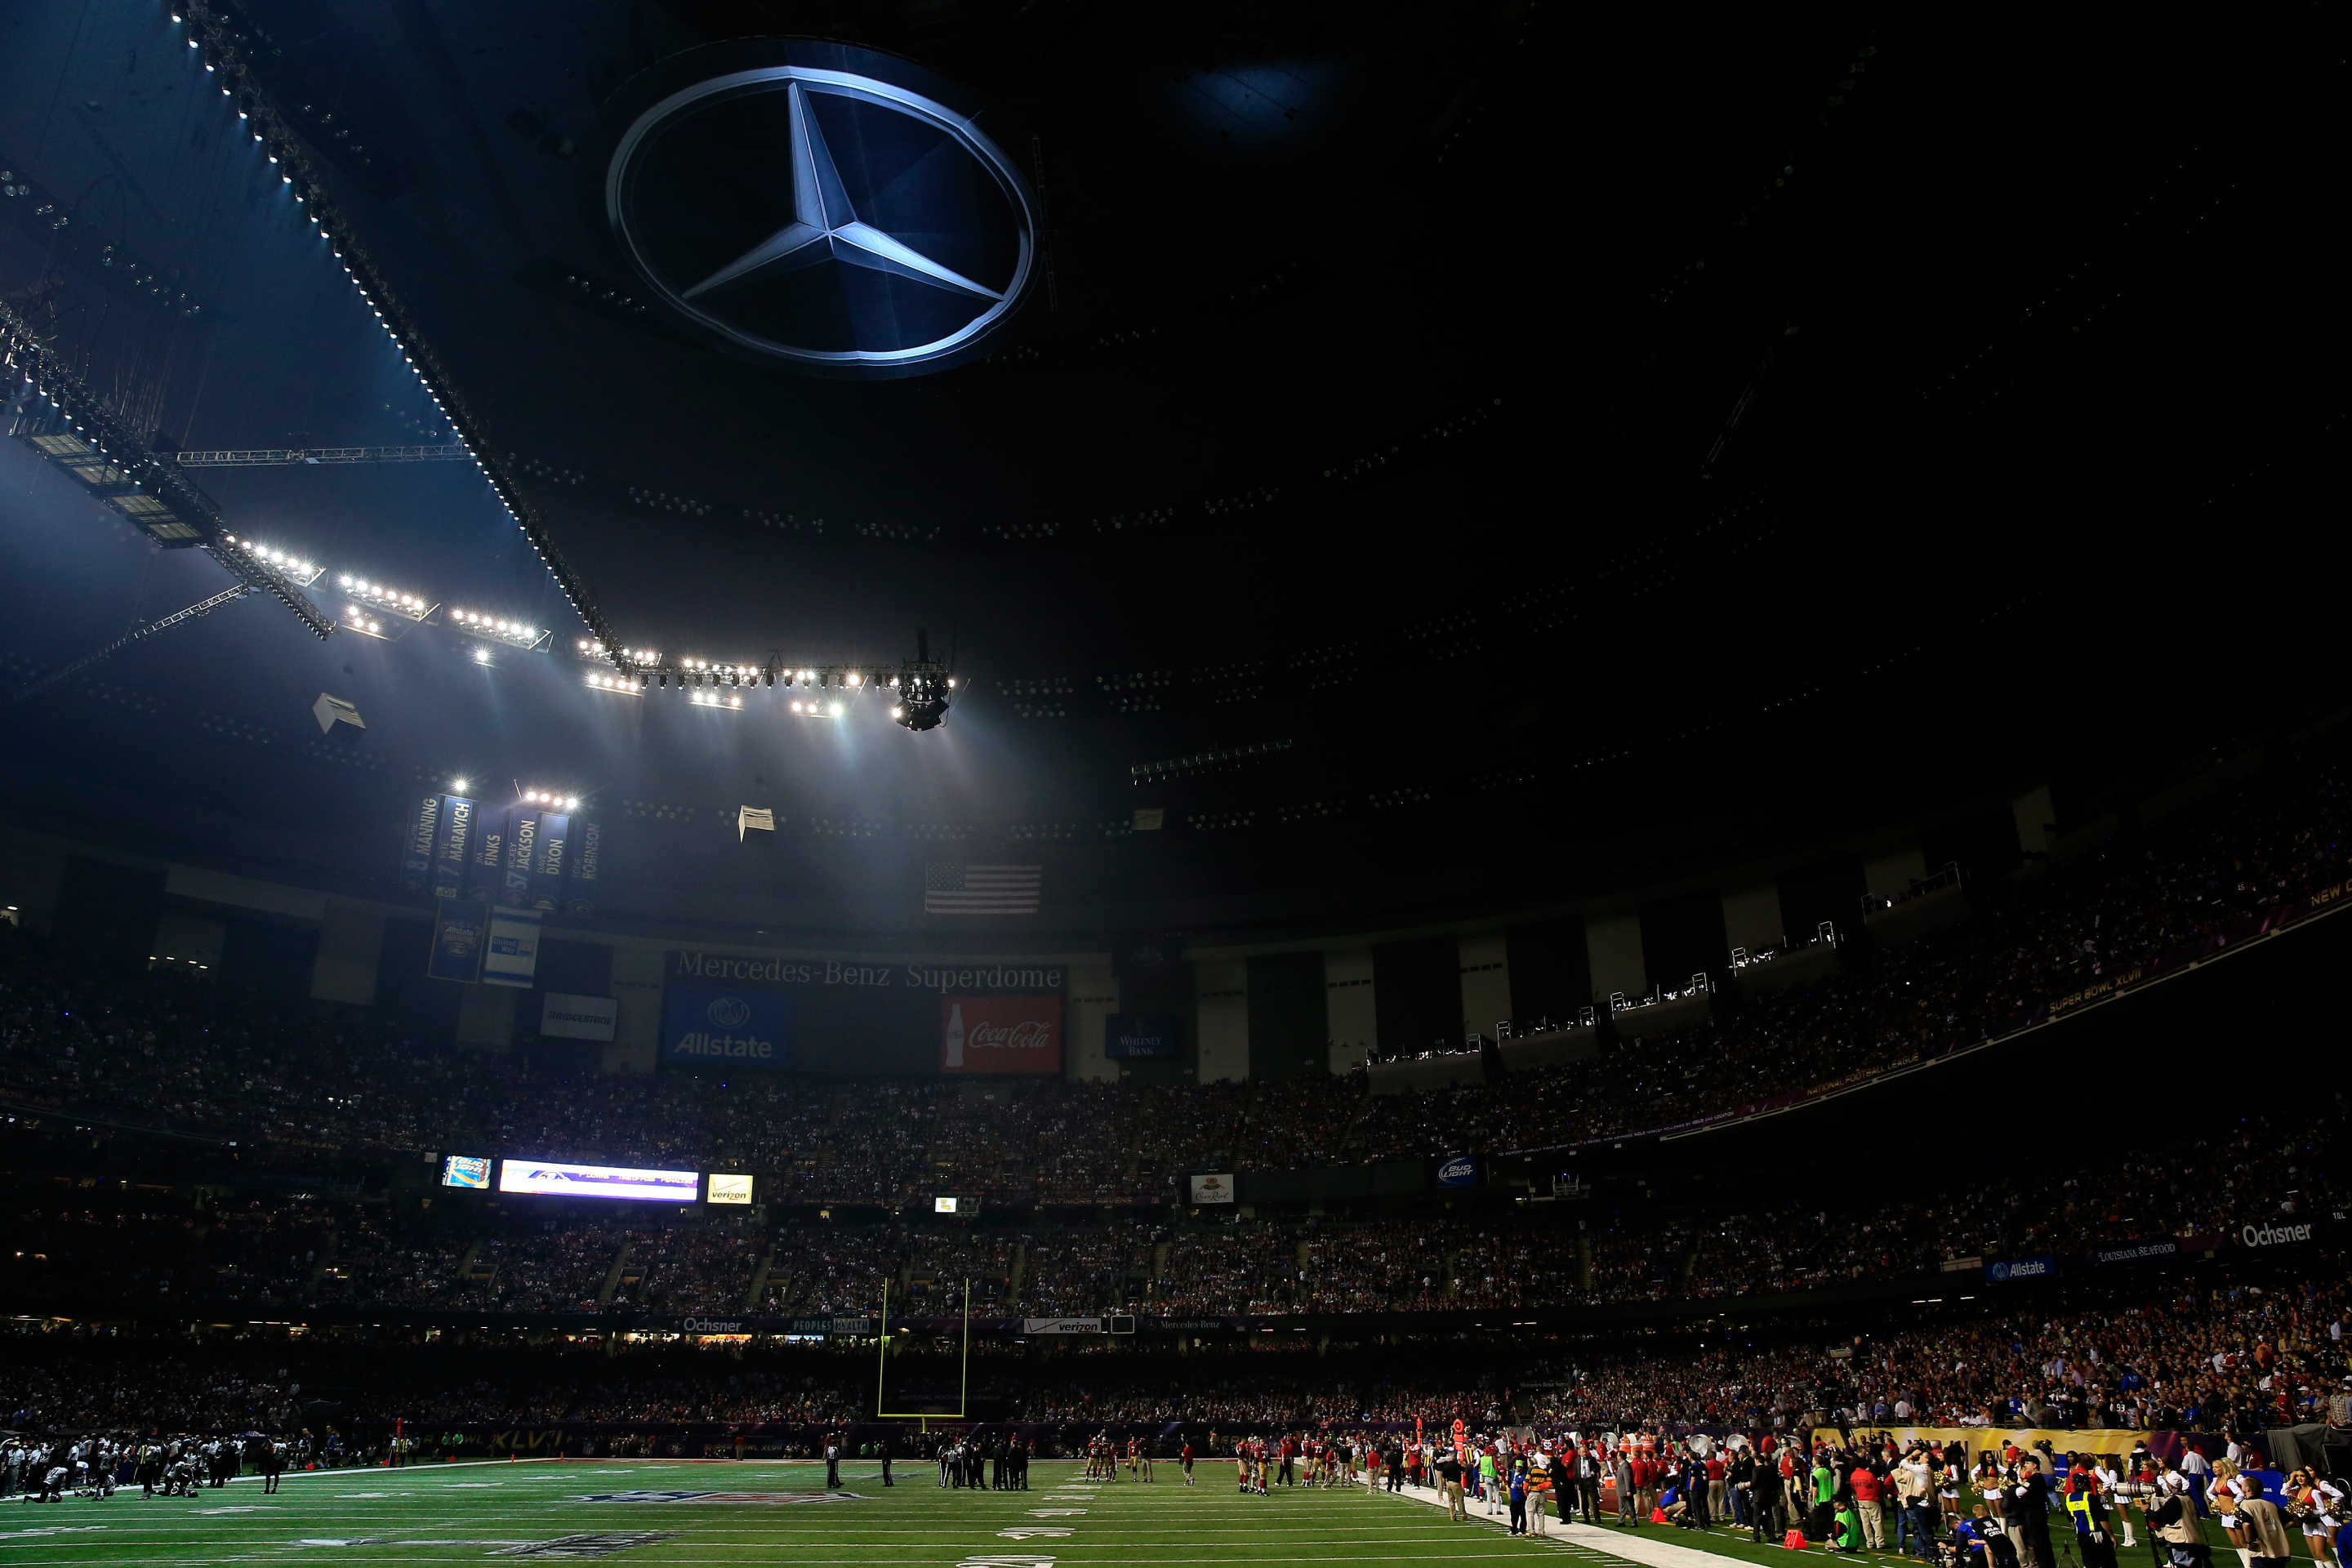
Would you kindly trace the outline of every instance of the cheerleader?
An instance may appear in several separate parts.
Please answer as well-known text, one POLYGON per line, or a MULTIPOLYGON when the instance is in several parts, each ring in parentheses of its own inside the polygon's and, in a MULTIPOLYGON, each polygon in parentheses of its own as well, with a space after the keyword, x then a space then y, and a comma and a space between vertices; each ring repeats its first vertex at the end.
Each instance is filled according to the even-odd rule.
POLYGON ((2261 1494, 2260 1484, 2242 1473, 2235 1462, 2225 1458, 2215 1462, 2209 1500, 2232 1547, 2241 1559, 2242 1568, 2251 1568, 2252 1544, 2249 1521, 2241 1514, 2240 1501, 2261 1494))
POLYGON ((2336 1483, 2306 1467, 2298 1468, 2289 1479, 2284 1489, 2300 1518, 2300 1523, 2315 1568, 2341 1568, 2333 1547, 2334 1536, 2345 1525, 2347 1510, 2346 1492, 2336 1483))

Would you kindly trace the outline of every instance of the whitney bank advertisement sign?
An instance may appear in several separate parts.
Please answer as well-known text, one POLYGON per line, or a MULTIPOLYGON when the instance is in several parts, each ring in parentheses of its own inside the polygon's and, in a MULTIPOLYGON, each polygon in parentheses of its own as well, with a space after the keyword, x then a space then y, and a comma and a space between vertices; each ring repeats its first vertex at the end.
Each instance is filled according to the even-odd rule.
POLYGON ((734 953, 683 949, 667 953, 659 1055, 672 1065, 781 1070, 809 1065, 795 1038, 804 1023, 816 1031, 812 1044, 847 1027, 869 1031, 873 1040, 905 1034, 909 1050, 919 1045, 935 1071, 1058 1072, 1061 1068, 1062 1002, 1069 978, 1066 964, 1051 961, 937 961, 734 953))

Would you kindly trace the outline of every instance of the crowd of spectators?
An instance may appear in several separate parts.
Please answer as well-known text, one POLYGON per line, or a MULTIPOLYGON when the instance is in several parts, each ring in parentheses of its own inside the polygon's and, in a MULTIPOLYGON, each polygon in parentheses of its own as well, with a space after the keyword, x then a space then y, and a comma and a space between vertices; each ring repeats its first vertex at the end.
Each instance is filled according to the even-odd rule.
MULTIPOLYGON (((1503 1423, 1550 1430, 1855 1431, 1905 1426, 2238 1433, 2352 1418, 2347 1354, 2352 1311, 2340 1254, 2330 1252, 2321 1281, 2297 1286, 2173 1276, 2132 1296, 2064 1310, 1981 1302, 1906 1326, 1827 1337, 1790 1326, 1777 1340, 1703 1331, 1578 1339, 1511 1334, 1379 1344, 1286 1335, 1201 1345, 1180 1356, 1150 1342, 1105 1343, 1078 1354, 1059 1344, 985 1341, 970 1362, 970 1400, 992 1419, 1084 1428, 1272 1430, 1318 1425, 1503 1423)), ((840 1426, 871 1418, 871 1350, 782 1342, 728 1345, 294 1342, 129 1340, 56 1328, 0 1336, 0 1418, 14 1429, 53 1433, 100 1428, 291 1431, 295 1425, 386 1426, 397 1415, 414 1430, 648 1424, 764 1428, 840 1426)), ((903 1375, 953 1385, 962 1371, 951 1345, 908 1351, 903 1375)))
POLYGON ((100 1142, 154 1128, 269 1150, 530 1152, 534 1157, 754 1170, 772 1202, 903 1205, 951 1182, 994 1205, 1169 1203, 1188 1171, 1307 1168, 1554 1145, 1687 1122, 1952 1050, 2011 1026, 2062 995, 2344 879, 2347 867, 2343 765, 2331 753, 2282 765, 2238 790, 2040 875, 1972 887, 1973 919, 1959 928, 1876 949, 1813 984, 1746 999, 1727 990, 1713 1020, 1668 1042, 1621 1038, 1573 1069, 1421 1095, 1370 1096, 1361 1076, 1184 1086, 815 1080, 778 1076, 534 1072, 530 1061, 411 1038, 382 1016, 219 992, 180 976, 93 975, 38 936, 0 927, 0 1098, 21 1111, 69 1113, 100 1142))
POLYGON ((103 1191, 67 1183, 21 1184, 0 1212, 0 1306, 36 1310, 201 1303, 287 1310, 307 1304, 493 1313, 872 1314, 888 1289, 901 1316, 947 1316, 961 1311, 966 1281, 976 1314, 1053 1316, 1129 1312, 1166 1318, 1430 1311, 1763 1296, 1940 1274, 1957 1261, 2115 1249, 2157 1241, 2217 1246, 2246 1225, 2326 1217, 2352 1200, 2337 1173, 2352 1108, 2339 1093, 2306 1089, 2288 1104, 2180 1127, 2169 1139, 2024 1170, 1922 1172, 1870 1196, 1695 1180, 1673 1201, 1627 1198, 1357 1218, 1273 1215, 1202 1218, 1175 1207, 1081 1223, 835 1222, 682 1213, 653 1221, 565 1207, 528 1212, 400 1209, 382 1201, 103 1191))

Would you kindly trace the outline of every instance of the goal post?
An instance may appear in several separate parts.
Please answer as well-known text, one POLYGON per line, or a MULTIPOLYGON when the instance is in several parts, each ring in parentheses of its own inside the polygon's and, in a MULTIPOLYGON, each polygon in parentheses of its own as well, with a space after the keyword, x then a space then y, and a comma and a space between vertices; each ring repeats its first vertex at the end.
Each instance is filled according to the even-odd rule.
POLYGON ((918 1419, 927 1426, 929 1419, 961 1421, 967 1418, 971 1317, 971 1280, 963 1281, 962 1328, 957 1409, 951 1413, 941 1411, 887 1411, 887 1365, 892 1345, 888 1319, 889 1282, 884 1281, 877 1350, 877 1419, 918 1419))

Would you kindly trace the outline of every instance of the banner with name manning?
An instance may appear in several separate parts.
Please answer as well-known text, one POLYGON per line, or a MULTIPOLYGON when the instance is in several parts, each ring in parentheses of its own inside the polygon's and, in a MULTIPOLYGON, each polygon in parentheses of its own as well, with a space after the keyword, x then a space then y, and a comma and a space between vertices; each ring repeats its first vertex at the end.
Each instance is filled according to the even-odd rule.
POLYGON ((412 798, 405 808, 400 855, 399 879, 404 891, 423 893, 430 882, 433 860, 439 838, 442 795, 436 792, 425 792, 412 798))

